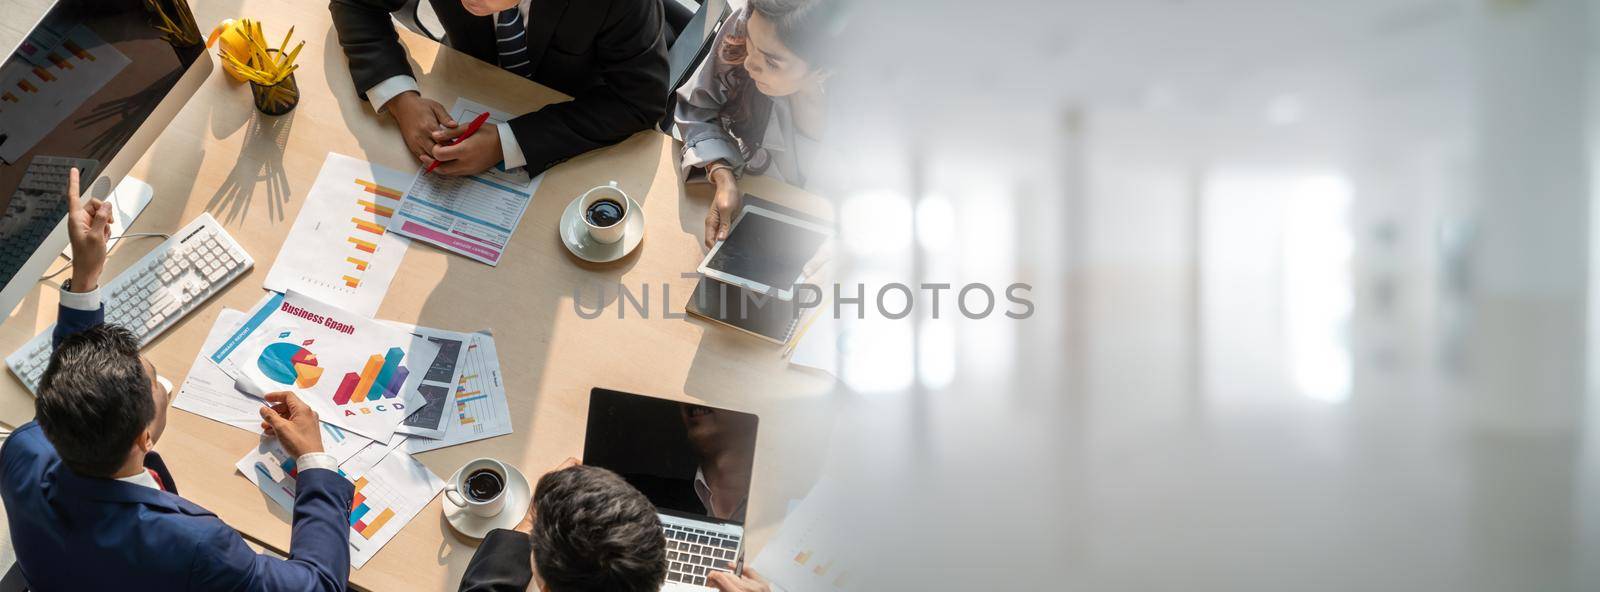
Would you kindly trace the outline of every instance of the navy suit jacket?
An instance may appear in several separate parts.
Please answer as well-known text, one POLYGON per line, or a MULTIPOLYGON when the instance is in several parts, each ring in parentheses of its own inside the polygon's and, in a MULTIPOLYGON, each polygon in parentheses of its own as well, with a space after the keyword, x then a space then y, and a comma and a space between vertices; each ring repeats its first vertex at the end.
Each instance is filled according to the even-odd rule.
MULTIPOLYGON (((314 469, 299 472, 288 560, 253 553, 238 533, 208 511, 176 495, 176 488, 160 457, 151 452, 145 464, 157 472, 171 492, 110 479, 81 476, 65 466, 37 424, 32 421, 16 430, 0 449, 0 495, 8 515, 11 538, 22 574, 33 591, 68 590, 345 590, 349 572, 348 517, 354 485, 332 470, 314 469)), ((66 337, 102 323, 104 311, 82 311, 61 307, 53 339, 56 344, 66 337)))

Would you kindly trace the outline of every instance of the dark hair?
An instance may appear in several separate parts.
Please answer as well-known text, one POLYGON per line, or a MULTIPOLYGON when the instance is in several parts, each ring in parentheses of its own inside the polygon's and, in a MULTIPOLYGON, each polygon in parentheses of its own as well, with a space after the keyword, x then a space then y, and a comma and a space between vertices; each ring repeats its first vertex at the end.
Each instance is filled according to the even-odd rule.
POLYGON ((613 472, 602 468, 579 465, 544 475, 536 486, 536 519, 532 535, 533 554, 538 572, 550 592, 646 591, 657 592, 663 584, 667 571, 664 534, 655 508, 642 493, 613 472))
POLYGON ((80 474, 93 477, 110 477, 121 467, 135 441, 154 419, 156 412, 148 375, 139 357, 137 339, 123 327, 103 324, 65 338, 55 350, 42 378, 36 402, 37 422, 66 465, 80 474))
POLYGON ((823 51, 826 41, 836 36, 842 25, 842 17, 840 13, 840 0, 749 0, 749 10, 771 22, 783 43, 803 59, 814 64, 823 60, 823 51))

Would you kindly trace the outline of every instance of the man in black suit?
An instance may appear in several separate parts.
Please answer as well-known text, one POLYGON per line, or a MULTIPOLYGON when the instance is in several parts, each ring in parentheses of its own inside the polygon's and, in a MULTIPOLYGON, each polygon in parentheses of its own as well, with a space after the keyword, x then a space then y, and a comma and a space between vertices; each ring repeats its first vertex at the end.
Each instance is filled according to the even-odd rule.
POLYGON ((441 161, 436 171, 448 175, 473 175, 504 161, 506 169, 525 167, 532 175, 573 156, 620 141, 637 132, 652 128, 664 115, 669 82, 661 0, 430 0, 453 48, 574 97, 572 101, 550 105, 497 126, 487 126, 457 146, 444 146, 466 129, 437 102, 421 96, 389 15, 403 6, 405 0, 330 0, 330 10, 357 89, 378 110, 394 117, 409 149, 424 164, 441 161))
POLYGON ((548 592, 658 592, 665 581, 668 565, 663 531, 655 508, 647 498, 616 474, 603 468, 579 465, 575 458, 540 478, 535 487, 534 498, 521 523, 514 530, 496 529, 487 535, 469 563, 460 586, 461 592, 522 592, 533 589, 548 592))

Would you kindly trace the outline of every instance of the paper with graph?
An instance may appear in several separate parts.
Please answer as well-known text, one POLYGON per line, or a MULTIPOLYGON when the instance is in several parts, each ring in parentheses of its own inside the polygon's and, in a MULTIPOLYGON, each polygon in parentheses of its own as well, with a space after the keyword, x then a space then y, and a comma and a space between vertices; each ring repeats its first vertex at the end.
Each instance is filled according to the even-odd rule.
POLYGON ((398 451, 391 451, 368 470, 342 465, 341 469, 354 482, 355 492, 349 517, 351 561, 352 568, 360 568, 369 560, 442 491, 445 482, 409 455, 398 451))
POLYGON ((269 298, 209 357, 245 391, 254 394, 283 390, 294 391, 326 421, 344 429, 386 443, 403 420, 425 403, 417 388, 439 349, 437 343, 292 291, 269 298))
POLYGON ((868 574, 860 571, 867 566, 857 562, 866 550, 858 548, 860 535, 848 529, 856 509, 834 481, 823 477, 807 496, 785 519, 777 535, 767 543, 752 565, 761 575, 789 592, 833 592, 876 589, 861 582, 868 574))
POLYGON ((208 355, 221 345, 244 321, 246 312, 224 308, 219 314, 200 351, 173 399, 172 406, 236 428, 261 434, 259 409, 264 405, 264 401, 234 389, 234 380, 209 360, 208 355))
MULTIPOLYGON (((390 229, 490 265, 497 265, 544 176, 530 177, 523 169, 505 170, 498 165, 478 175, 454 177, 419 170, 397 210, 396 223, 390 229)), ((484 126, 494 125, 511 119, 510 114, 464 99, 458 99, 452 110, 453 117, 463 126, 485 111, 491 114, 484 126)))
POLYGON ((445 432, 442 438, 434 439, 415 437, 408 438, 399 448, 405 452, 418 453, 508 434, 513 431, 505 390, 493 337, 487 332, 471 334, 462 353, 459 376, 443 409, 445 432))
POLYGON ((336 153, 329 153, 264 283, 266 289, 279 292, 295 291, 367 317, 375 316, 404 256, 410 240, 386 229, 413 174, 409 171, 399 171, 336 153))
POLYGON ((418 390, 425 402, 421 408, 408 416, 397 428, 397 432, 429 439, 443 438, 446 433, 447 411, 453 390, 462 375, 461 360, 467 349, 467 343, 471 338, 471 334, 435 329, 391 322, 393 326, 422 337, 439 346, 438 352, 425 372, 418 390))
MULTIPOLYGON (((284 450, 276 438, 268 438, 260 441, 258 445, 236 463, 236 468, 268 497, 286 510, 293 510, 298 472, 295 459, 284 450)), ((333 456, 338 463, 343 463, 374 443, 373 441, 324 422, 321 426, 324 451, 333 456)))
MULTIPOLYGON (((401 435, 384 445, 344 432, 350 439, 332 440, 330 434, 339 432, 338 428, 323 423, 325 449, 339 461, 338 474, 353 482, 355 489, 349 515, 349 542, 352 566, 359 569, 441 492, 445 482, 409 455, 395 450, 401 435)), ((286 510, 293 511, 298 475, 296 461, 283 450, 276 439, 266 439, 236 463, 236 468, 270 499, 286 510)))

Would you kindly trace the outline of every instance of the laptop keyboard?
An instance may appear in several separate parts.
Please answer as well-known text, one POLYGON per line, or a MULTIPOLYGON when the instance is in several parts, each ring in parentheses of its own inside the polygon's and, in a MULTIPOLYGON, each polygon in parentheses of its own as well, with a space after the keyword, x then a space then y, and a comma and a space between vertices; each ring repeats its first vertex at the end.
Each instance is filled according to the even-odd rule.
POLYGON ((712 532, 679 525, 665 524, 663 528, 666 538, 669 567, 667 581, 708 587, 708 576, 712 571, 732 572, 727 566, 737 558, 740 542, 740 536, 712 532))

